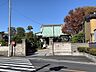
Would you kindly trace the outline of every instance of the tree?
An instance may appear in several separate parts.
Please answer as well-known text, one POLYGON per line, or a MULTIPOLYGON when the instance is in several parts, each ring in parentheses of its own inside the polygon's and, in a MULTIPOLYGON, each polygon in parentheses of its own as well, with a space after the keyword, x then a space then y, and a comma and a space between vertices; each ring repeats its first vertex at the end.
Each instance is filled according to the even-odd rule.
POLYGON ((65 24, 63 25, 62 30, 63 33, 67 33, 73 35, 77 34, 78 33, 82 30, 83 26, 84 19, 86 15, 88 15, 93 12, 96 12, 96 7, 86 7, 80 8, 81 7, 77 8, 74 10, 70 10, 69 13, 64 19, 65 24))
POLYGON ((23 38, 25 38, 25 32, 24 28, 21 27, 17 27, 16 31, 16 35, 13 36, 15 37, 11 38, 18 43, 21 43, 23 38))
POLYGON ((11 27, 10 30, 12 31, 10 32, 12 37, 13 36, 16 34, 16 30, 15 27, 11 27))
POLYGON ((32 26, 28 26, 27 29, 28 30, 30 31, 28 33, 26 33, 26 39, 30 41, 31 42, 33 42, 34 38, 33 35, 33 31, 31 31, 33 28, 32 26))
POLYGON ((71 40, 71 42, 76 43, 80 43, 84 42, 84 33, 79 33, 75 35, 74 35, 71 40))
POLYGON ((32 26, 28 26, 27 29, 28 30, 30 31, 34 28, 32 26))
POLYGON ((35 34, 34 35, 32 29, 34 28, 32 26, 28 26, 27 29, 28 30, 30 31, 26 33, 26 45, 27 49, 26 47, 27 53, 27 55, 30 55, 31 54, 35 52, 36 52, 37 44, 37 40, 35 34), (31 52, 31 53, 30 53, 30 52, 31 52), (28 54, 28 53, 29 53, 29 54, 28 54))
POLYGON ((13 40, 15 35, 16 35, 16 28, 15 27, 11 27, 10 29, 11 33, 10 31, 11 39, 12 40, 13 40))
POLYGON ((25 32, 24 28, 20 27, 18 27, 17 30, 17 35, 22 38, 25 36, 25 32))
POLYGON ((73 11, 73 10, 70 11, 68 16, 66 16, 64 20, 65 24, 62 29, 62 31, 73 35, 78 33, 78 32, 82 30, 82 25, 84 13, 84 10, 82 8, 78 8, 73 11))
POLYGON ((3 31, 1 32, 0 33, 0 44, 3 46, 7 46, 8 44, 8 35, 4 33, 6 32, 3 31))

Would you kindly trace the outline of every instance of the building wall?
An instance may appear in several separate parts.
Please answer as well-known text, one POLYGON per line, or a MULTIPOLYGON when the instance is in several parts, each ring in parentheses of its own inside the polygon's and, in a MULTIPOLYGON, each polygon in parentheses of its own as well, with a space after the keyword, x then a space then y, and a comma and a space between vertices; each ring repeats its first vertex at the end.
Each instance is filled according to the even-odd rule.
POLYGON ((90 22, 91 34, 91 39, 93 43, 95 40, 94 31, 96 28, 96 19, 91 19, 90 22))
MULTIPOLYGON (((89 47, 89 44, 87 43, 69 43, 59 42, 55 42, 54 45, 54 54, 57 55, 79 55, 79 53, 77 49, 79 47, 89 47)), ((52 55, 52 46, 50 46, 50 51, 49 51, 52 55)), ((51 44, 50 43, 50 45, 51 45, 51 44)))
POLYGON ((94 33, 94 31, 96 28, 96 19, 91 19, 90 21, 91 33, 94 33))
POLYGON ((85 20, 85 39, 86 41, 90 41, 90 32, 91 34, 90 29, 90 22, 86 22, 85 20))
POLYGON ((85 20, 85 40, 87 41, 94 42, 95 40, 94 31, 96 28, 96 19, 91 19, 90 22, 86 22, 85 20))
POLYGON ((9 47, 7 46, 0 46, 0 56, 7 56, 8 55, 8 51, 9 47))

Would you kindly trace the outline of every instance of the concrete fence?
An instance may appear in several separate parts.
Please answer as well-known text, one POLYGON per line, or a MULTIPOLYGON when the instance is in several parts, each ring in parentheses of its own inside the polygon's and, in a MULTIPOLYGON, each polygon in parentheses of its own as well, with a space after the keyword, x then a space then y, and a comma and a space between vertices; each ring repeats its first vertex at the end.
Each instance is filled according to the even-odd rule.
POLYGON ((10 56, 26 56, 26 44, 25 39, 22 39, 22 43, 18 44, 17 43, 15 47, 10 47, 10 50, 8 46, 0 46, 0 56, 8 56, 8 50, 10 52, 10 56))
POLYGON ((0 46, 0 56, 7 56, 8 54, 8 46, 0 46))
POLYGON ((51 50, 54 50, 54 54, 57 55, 80 55, 80 54, 77 49, 79 47, 89 47, 89 44, 87 43, 69 43, 59 42, 55 42, 54 45, 54 49, 52 49, 52 45, 50 45, 50 51, 48 51, 52 54, 53 51, 51 50))
POLYGON ((21 44, 17 44, 15 48, 14 49, 14 55, 17 56, 26 56, 26 44, 25 39, 23 39, 21 44))

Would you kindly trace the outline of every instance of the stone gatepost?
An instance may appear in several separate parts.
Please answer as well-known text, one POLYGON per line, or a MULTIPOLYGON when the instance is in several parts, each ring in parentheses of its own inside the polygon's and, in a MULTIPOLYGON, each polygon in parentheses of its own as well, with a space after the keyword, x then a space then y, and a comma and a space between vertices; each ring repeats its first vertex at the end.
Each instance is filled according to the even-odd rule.
POLYGON ((18 44, 16 44, 15 50, 14 53, 15 51, 15 56, 26 56, 26 44, 25 39, 22 39, 22 43, 18 44))
POLYGON ((23 56, 26 56, 26 40, 24 39, 22 39, 22 52, 23 56))
POLYGON ((52 48, 54 48, 53 44, 54 46, 53 42, 53 38, 49 38, 49 52, 52 56, 54 53, 54 49, 52 48))

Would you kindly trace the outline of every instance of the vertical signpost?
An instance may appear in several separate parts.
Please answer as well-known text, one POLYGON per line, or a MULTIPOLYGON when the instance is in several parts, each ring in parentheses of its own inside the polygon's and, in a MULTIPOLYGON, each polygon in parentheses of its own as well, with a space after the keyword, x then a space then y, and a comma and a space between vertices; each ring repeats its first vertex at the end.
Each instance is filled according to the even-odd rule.
POLYGON ((9 18, 8 23, 8 48, 9 46, 8 53, 8 57, 10 57, 11 53, 10 55, 11 50, 10 52, 11 48, 11 36, 10 32, 11 24, 11 0, 8 0, 8 7, 9 11, 8 20, 9 18))

